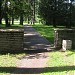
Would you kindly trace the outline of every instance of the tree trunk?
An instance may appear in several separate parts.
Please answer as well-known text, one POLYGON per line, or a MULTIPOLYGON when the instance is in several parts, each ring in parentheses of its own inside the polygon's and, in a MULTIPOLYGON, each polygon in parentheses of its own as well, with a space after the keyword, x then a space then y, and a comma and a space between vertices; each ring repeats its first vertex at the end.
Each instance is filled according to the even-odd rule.
POLYGON ((54 17, 53 19, 53 27, 57 28, 56 27, 56 21, 54 17))
POLYGON ((5 19, 6 27, 10 26, 8 24, 8 17, 6 13, 5 15, 5 19))
POLYGON ((33 11, 33 24, 35 24, 35 0, 34 0, 33 5, 34 10, 33 11))
POLYGON ((33 9, 31 13, 32 13, 31 24, 32 25, 36 24, 35 23, 35 0, 31 1, 33 2, 32 5, 33 9))
POLYGON ((71 28, 71 21, 72 23, 71 18, 72 20, 71 16, 72 14, 71 15, 72 10, 71 12, 72 6, 72 2, 71 0, 70 7, 70 11, 69 22, 68 28, 71 28))
POLYGON ((56 27, 56 14, 57 8, 56 7, 57 5, 56 0, 54 2, 55 5, 53 17, 53 27, 57 28, 56 27))
POLYGON ((5 13, 5 21, 6 27, 10 27, 10 21, 8 17, 8 15, 9 14, 5 13))
POLYGON ((10 22, 8 16, 8 5, 7 4, 8 0, 6 0, 5 5, 5 14, 4 12, 5 18, 4 16, 5 19, 6 27, 10 27, 10 22))
POLYGON ((12 15, 12 25, 14 25, 14 17, 12 15))
POLYGON ((20 17, 20 25, 23 25, 23 14, 21 14, 20 17))
POLYGON ((30 22, 30 20, 28 16, 28 25, 30 22))
POLYGON ((1 15, 2 11, 1 8, 2 4, 2 0, 1 0, 0 5, 0 26, 2 23, 2 13, 1 15))
POLYGON ((0 26, 2 23, 2 19, 0 17, 0 26))
MULTIPOLYGON (((12 10, 12 18, 11 16, 12 25, 14 25, 14 12, 12 10)), ((14 9, 13 8, 13 10, 14 10, 14 9)))

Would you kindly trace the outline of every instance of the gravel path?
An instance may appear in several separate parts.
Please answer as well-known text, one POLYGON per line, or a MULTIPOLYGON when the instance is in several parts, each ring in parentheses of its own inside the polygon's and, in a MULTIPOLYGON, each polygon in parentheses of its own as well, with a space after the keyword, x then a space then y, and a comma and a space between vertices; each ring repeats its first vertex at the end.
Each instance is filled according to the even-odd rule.
POLYGON ((39 75, 44 72, 45 67, 47 67, 47 64, 46 64, 48 60, 48 56, 49 52, 48 51, 52 50, 50 49, 51 45, 50 47, 50 42, 41 36, 35 29, 30 26, 26 25, 28 26, 25 26, 24 37, 24 50, 27 51, 25 50, 29 51, 28 50, 32 53, 30 53, 18 62, 18 63, 17 67, 11 75, 39 75))
POLYGON ((22 59, 18 62, 18 66, 17 67, 13 73, 13 74, 10 75, 39 75, 44 72, 45 67, 47 67, 46 62, 47 64, 48 58, 48 53, 38 53, 36 54, 32 54, 28 55, 24 58, 22 59), (38 56, 37 57, 37 55, 38 55, 38 56))

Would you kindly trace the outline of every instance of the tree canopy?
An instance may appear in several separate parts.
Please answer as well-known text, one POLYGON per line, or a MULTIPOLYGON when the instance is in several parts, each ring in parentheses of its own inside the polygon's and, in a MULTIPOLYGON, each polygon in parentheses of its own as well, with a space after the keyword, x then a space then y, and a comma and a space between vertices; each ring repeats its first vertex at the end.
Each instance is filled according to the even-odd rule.
POLYGON ((75 13, 74 15, 75 10, 75 7, 72 2, 69 3, 68 1, 64 0, 40 0, 39 3, 39 14, 41 18, 45 21, 45 23, 49 25, 53 25, 55 27, 58 25, 63 25, 69 28, 71 28, 71 27, 74 23, 75 17, 74 19, 75 13))
MULTIPOLYGON (((20 19, 20 24, 23 25, 24 17, 25 19, 30 18, 31 19, 33 15, 34 9, 33 3, 34 4, 35 4, 34 1, 35 0, 31 1, 33 0, 1 0, 0 3, 0 25, 2 21, 2 17, 3 18, 5 19, 6 27, 10 26, 10 20, 12 20, 12 24, 14 24, 14 18, 16 18, 20 19)), ((34 12, 34 14, 35 14, 35 13, 34 12)))
POLYGON ((26 20, 28 20, 28 24, 30 22, 34 24, 36 21, 36 17, 35 13, 36 14, 40 15, 41 20, 43 20, 45 24, 49 25, 53 25, 55 27, 58 25, 63 25, 67 27, 67 28, 71 28, 71 26, 75 24, 75 13, 74 15, 75 11, 75 3, 73 1, 67 0, 1 0, 0 3, 0 25, 2 22, 2 18, 3 18, 5 19, 6 27, 9 27, 10 26, 10 22, 11 20, 13 25, 14 23, 14 19, 19 19, 20 21, 20 25, 23 25, 23 21, 26 20))

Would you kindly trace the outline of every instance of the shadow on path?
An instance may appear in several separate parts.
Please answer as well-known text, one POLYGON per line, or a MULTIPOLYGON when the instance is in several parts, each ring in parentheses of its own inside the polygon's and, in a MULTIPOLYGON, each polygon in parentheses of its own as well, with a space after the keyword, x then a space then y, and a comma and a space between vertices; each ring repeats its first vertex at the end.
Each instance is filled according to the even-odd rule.
POLYGON ((40 68, 21 68, 9 67, 0 67, 0 74, 2 72, 11 73, 11 75, 13 70, 14 70, 16 71, 12 74, 37 74, 51 72, 60 72, 64 71, 75 70, 75 66, 64 66, 60 67, 52 67, 40 68), (46 71, 44 70, 47 69, 46 71))
POLYGON ((51 43, 45 38, 40 35, 40 33, 39 33, 31 26, 26 25, 24 31, 24 50, 28 50, 41 51, 50 51, 51 49, 51 43))

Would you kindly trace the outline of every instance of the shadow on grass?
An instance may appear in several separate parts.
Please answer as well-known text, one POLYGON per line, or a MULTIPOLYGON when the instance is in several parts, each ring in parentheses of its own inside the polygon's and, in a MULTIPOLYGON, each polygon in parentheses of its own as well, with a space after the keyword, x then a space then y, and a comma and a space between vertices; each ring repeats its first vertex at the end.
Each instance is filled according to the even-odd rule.
POLYGON ((40 68, 23 68, 9 67, 0 67, 0 73, 3 72, 14 74, 37 74, 51 72, 59 72, 66 71, 75 70, 75 66, 63 66, 61 67, 54 67, 40 68))
POLYGON ((23 29, 24 27, 15 26, 12 26, 8 27, 1 27, 0 29, 23 29))
POLYGON ((0 29, 18 29, 19 28, 20 29, 25 27, 22 25, 17 25, 17 24, 9 26, 10 27, 6 27, 5 24, 2 24, 0 27, 0 29))
POLYGON ((46 72, 44 73, 49 72, 59 72, 66 71, 75 70, 75 66, 62 66, 58 67, 49 67, 45 68, 46 72))

